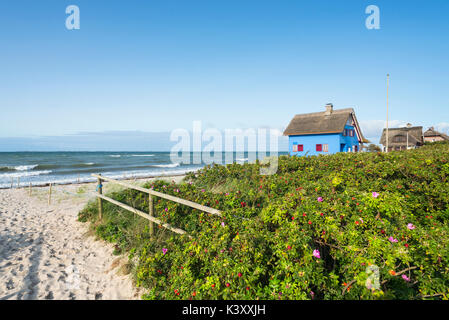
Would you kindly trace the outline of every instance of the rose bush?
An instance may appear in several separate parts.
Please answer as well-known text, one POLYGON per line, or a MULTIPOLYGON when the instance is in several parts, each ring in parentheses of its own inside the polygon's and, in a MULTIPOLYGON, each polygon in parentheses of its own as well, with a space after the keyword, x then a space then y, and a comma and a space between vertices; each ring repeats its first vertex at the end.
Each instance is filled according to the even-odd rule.
MULTIPOLYGON (((127 251, 134 266, 136 284, 147 288, 146 299, 447 299, 449 292, 449 252, 448 248, 449 188, 449 144, 437 144, 406 152, 378 153, 341 153, 329 156, 298 157, 280 156, 278 172, 274 175, 264 176, 259 175, 260 163, 207 166, 196 174, 189 174, 184 183, 178 184, 157 181, 145 186, 153 189, 222 210, 223 216, 208 215, 191 208, 161 199, 155 200, 155 211, 160 219, 187 231, 192 237, 175 235, 159 227, 154 240, 149 239, 148 222, 111 204, 104 204, 104 218, 102 222, 96 221, 97 209, 95 203, 90 204, 78 215, 81 221, 93 221, 92 226, 100 237, 116 243, 121 251, 127 251)), ((148 196, 136 191, 127 190, 108 195, 113 198, 148 212, 148 196)))

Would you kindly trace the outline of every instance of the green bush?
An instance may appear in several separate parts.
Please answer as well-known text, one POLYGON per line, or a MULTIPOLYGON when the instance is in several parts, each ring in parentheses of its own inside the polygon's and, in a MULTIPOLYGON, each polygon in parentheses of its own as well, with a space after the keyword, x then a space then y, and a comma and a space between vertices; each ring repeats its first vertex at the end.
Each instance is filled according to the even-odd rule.
MULTIPOLYGON (((118 244, 122 250, 130 252, 130 257, 135 263, 135 278, 137 285, 148 288, 144 298, 151 299, 447 299, 449 292, 449 261, 448 238, 449 198, 449 145, 438 144, 407 151, 386 153, 341 153, 329 156, 298 157, 280 156, 277 174, 269 176, 260 176, 260 163, 207 166, 196 174, 188 174, 187 183, 178 184, 156 181, 147 187, 222 210, 222 217, 202 213, 197 210, 160 199, 155 202, 157 217, 188 232, 192 237, 176 235, 158 227, 155 239, 149 240, 148 221, 105 203, 103 223, 98 223, 95 203, 88 205, 80 214, 80 220, 96 222, 92 225, 100 237, 118 244)), ((147 212, 149 203, 145 195, 137 191, 126 190, 109 196, 147 212)))

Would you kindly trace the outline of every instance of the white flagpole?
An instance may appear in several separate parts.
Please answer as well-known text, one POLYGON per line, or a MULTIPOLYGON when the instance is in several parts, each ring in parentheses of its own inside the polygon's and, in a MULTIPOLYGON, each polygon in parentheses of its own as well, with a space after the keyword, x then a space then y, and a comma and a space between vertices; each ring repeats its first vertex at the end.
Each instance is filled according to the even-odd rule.
POLYGON ((388 152, 389 144, 389 136, 388 119, 388 98, 389 80, 389 74, 387 74, 387 101, 386 105, 387 109, 386 120, 386 152, 388 152))

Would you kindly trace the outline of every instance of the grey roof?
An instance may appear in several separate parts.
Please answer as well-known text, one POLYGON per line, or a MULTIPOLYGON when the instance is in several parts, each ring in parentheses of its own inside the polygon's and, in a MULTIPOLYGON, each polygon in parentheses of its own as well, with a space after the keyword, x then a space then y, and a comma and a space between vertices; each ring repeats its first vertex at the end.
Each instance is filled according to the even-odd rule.
POLYGON ((449 136, 443 133, 441 133, 433 129, 435 128, 431 127, 425 133, 424 131, 424 136, 427 137, 432 137, 439 136, 443 138, 444 139, 449 141, 449 136))
POLYGON ((343 131, 347 121, 352 114, 352 116, 355 122, 360 135, 360 140, 363 142, 369 142, 363 136, 359 125, 355 116, 354 109, 350 108, 333 110, 329 115, 325 111, 305 114, 296 114, 285 130, 283 135, 305 135, 314 134, 335 133, 339 133, 343 131))
MULTIPOLYGON (((389 146, 394 146, 405 145, 405 142, 393 142, 393 138, 398 135, 407 136, 408 131, 409 144, 422 145, 423 141, 422 126, 416 126, 408 128, 407 127, 395 128, 389 128, 388 132, 389 140, 388 139, 389 146)), ((385 146, 386 144, 386 128, 384 128, 381 136, 380 143, 385 146)))

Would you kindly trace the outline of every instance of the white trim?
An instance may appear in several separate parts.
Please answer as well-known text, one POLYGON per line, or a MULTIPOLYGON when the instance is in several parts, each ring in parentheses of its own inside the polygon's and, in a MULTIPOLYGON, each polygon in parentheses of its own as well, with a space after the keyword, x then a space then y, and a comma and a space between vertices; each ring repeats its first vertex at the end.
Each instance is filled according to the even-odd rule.
POLYGON ((358 125, 357 126, 358 122, 355 119, 355 113, 351 113, 350 115, 353 121, 354 125, 353 125, 356 130, 355 129, 356 133, 357 139, 358 140, 359 144, 364 143, 361 140, 361 131, 358 125))

